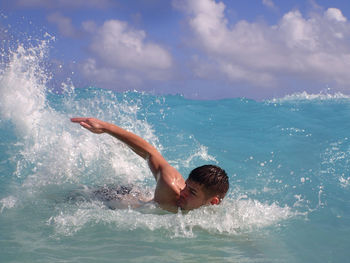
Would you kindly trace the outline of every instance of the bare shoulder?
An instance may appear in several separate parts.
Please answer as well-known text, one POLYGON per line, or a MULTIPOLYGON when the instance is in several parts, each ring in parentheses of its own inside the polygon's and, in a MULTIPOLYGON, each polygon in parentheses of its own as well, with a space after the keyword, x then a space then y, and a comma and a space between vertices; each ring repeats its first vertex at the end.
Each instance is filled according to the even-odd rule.
POLYGON ((179 198, 180 192, 185 186, 185 181, 181 174, 173 167, 170 165, 165 165, 160 168, 157 178, 157 183, 155 191, 154 200, 163 208, 170 211, 172 207, 176 207, 176 202, 179 198))
POLYGON ((169 164, 168 165, 164 165, 160 170, 159 179, 163 180, 165 182, 170 185, 181 189, 184 187, 185 183, 185 181, 183 177, 174 167, 169 164))

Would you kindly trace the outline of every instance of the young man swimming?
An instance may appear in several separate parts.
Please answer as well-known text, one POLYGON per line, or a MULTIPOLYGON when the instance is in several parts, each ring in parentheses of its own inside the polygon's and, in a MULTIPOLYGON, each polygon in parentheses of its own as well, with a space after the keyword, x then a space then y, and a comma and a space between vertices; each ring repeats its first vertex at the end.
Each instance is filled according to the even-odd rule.
POLYGON ((148 164, 157 183, 154 195, 154 201, 158 203, 160 207, 171 212, 177 212, 179 207, 183 210, 192 210, 204 205, 211 205, 219 204, 224 197, 228 190, 229 186, 228 176, 224 170, 217 166, 211 165, 204 165, 193 170, 186 181, 178 171, 167 162, 157 149, 140 137, 117 126, 94 118, 72 118, 71 121, 77 123, 92 132, 98 134, 106 133, 111 135, 127 145, 137 154, 149 162, 148 164))

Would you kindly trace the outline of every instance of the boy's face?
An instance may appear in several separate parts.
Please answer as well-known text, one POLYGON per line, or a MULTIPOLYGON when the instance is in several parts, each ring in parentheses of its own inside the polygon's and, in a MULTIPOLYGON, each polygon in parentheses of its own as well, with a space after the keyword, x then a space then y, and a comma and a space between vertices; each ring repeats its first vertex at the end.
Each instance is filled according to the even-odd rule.
POLYGON ((183 210, 190 210, 198 208, 203 205, 205 205, 210 204, 211 198, 207 198, 203 189, 204 186, 198 183, 194 182, 190 180, 186 180, 186 184, 185 188, 181 190, 180 195, 180 196, 177 202, 177 206, 181 208, 183 210))

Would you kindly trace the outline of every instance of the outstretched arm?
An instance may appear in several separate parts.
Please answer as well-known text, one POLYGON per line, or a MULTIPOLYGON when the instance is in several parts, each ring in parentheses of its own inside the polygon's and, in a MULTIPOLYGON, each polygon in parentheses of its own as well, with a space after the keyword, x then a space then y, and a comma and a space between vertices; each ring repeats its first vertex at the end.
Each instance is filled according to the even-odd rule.
POLYGON ((157 149, 140 137, 132 133, 125 130, 120 127, 113 124, 109 123, 93 118, 72 118, 71 121, 76 123, 80 123, 80 125, 94 133, 100 134, 103 133, 107 133, 113 136, 129 146, 132 150, 144 159, 148 160, 149 166, 152 172, 156 179, 158 174, 164 169, 170 166, 160 153, 157 150, 157 149))

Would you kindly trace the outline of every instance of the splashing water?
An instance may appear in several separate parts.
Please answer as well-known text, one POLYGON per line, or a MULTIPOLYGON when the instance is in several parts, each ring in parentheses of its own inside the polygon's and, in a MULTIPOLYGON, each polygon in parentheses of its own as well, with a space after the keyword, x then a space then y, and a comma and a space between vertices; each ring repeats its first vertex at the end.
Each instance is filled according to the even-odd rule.
POLYGON ((6 241, 0 252, 4 262, 14 261, 16 253, 13 248, 19 253, 18 257, 36 261, 45 255, 58 261, 80 262, 82 253, 90 261, 110 261, 116 258, 123 262, 139 259, 143 262, 190 261, 194 258, 206 262, 270 262, 274 259, 283 262, 310 262, 317 258, 341 260, 344 256, 346 235, 349 231, 349 164, 350 145, 346 132, 349 127, 343 120, 349 117, 350 100, 344 95, 325 95, 295 94, 285 98, 264 102, 236 99, 220 101, 192 101, 179 96, 153 96, 136 92, 120 93, 93 88, 77 89, 71 82, 63 83, 60 92, 55 93, 48 88, 50 79, 55 77, 45 67, 50 41, 46 40, 35 46, 20 45, 9 53, 9 58, 1 64, 0 89, 1 134, 0 225, 1 238, 6 241), (207 163, 214 163, 224 167, 229 174, 231 185, 227 198, 218 206, 205 207, 186 213, 169 214, 151 203, 138 208, 110 209, 104 202, 91 197, 92 189, 105 185, 136 185, 151 199, 155 183, 146 163, 123 144, 110 136, 91 134, 68 120, 75 116, 93 116, 119 125, 141 136, 158 148, 170 163, 186 176, 192 168, 207 163), (330 257, 325 251, 321 239, 326 236, 341 243, 329 249, 339 256, 330 257), (302 257, 293 252, 293 248, 305 252, 302 257), (12 246, 9 241, 14 239, 16 243, 12 246), (313 232, 315 228, 326 229, 313 232))

